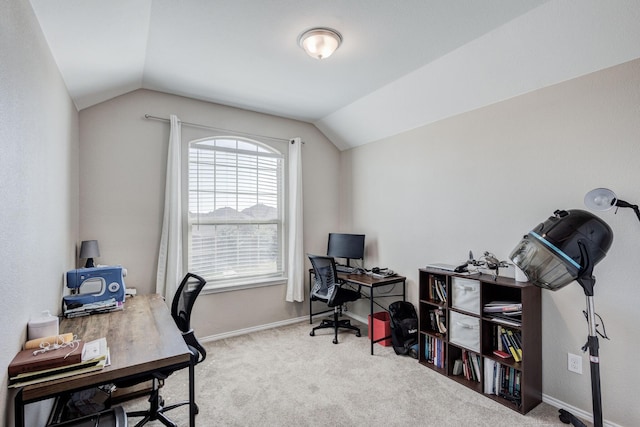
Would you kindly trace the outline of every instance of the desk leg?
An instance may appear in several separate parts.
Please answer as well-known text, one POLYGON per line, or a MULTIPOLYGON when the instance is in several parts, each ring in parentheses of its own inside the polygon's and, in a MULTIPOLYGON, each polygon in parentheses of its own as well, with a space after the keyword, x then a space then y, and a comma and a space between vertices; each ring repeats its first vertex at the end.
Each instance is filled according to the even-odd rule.
POLYGON ((195 427, 196 406, 195 397, 195 364, 190 362, 189 369, 189 423, 190 427, 195 427))
POLYGON ((22 397, 22 388, 20 388, 17 393, 14 399, 14 409, 15 427, 24 427, 24 403, 22 397))
POLYGON ((373 318, 374 310, 374 293, 375 287, 372 286, 370 292, 370 319, 369 321, 371 329, 370 334, 370 349, 371 355, 374 355, 374 336, 375 338, 374 329, 374 325, 375 323, 373 318))
POLYGON ((309 285, 310 287, 308 295, 309 297, 309 308, 310 324, 313 324, 313 317, 312 306, 311 291, 312 285, 312 274, 310 271, 309 276, 309 285))

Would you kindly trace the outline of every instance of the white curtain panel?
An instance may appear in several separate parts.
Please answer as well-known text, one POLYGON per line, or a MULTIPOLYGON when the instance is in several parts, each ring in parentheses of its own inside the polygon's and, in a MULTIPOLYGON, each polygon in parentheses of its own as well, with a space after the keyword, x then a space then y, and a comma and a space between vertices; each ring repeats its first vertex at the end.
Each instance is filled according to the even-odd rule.
POLYGON ((182 255, 181 182, 181 123, 176 115, 170 115, 170 134, 168 152, 165 191, 165 203, 161 239, 158 260, 158 265, 156 287, 156 292, 164 296, 167 303, 170 304, 182 277, 182 255))
POLYGON ((288 275, 286 297, 286 301, 291 302, 300 302, 304 301, 304 262, 303 239, 303 207, 302 184, 302 143, 301 138, 295 138, 290 141, 289 148, 289 191, 288 234, 288 257, 287 261, 288 271, 288 275))

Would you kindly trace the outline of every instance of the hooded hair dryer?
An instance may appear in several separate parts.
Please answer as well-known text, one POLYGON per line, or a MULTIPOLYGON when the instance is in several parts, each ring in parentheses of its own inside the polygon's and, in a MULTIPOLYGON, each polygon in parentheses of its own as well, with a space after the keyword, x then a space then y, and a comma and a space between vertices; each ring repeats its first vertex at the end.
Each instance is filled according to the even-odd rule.
MULTIPOLYGON (((534 285, 555 291, 576 280, 583 288, 587 299, 587 317, 589 332, 588 340, 583 350, 589 349, 592 387, 592 401, 595 427, 603 426, 599 365, 599 349, 593 300, 593 289, 596 281, 592 274, 593 267, 605 257, 613 241, 613 233, 610 227, 602 220, 590 213, 582 210, 556 210, 554 215, 525 235, 509 257, 525 274, 534 285)), ((582 427, 586 425, 567 411, 560 409, 560 421, 582 427)))

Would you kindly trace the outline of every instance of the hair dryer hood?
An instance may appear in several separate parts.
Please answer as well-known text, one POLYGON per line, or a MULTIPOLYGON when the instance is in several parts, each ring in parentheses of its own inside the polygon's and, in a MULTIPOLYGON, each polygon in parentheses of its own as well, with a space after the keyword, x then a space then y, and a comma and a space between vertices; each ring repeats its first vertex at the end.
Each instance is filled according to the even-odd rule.
POLYGON ((558 210, 554 215, 525 235, 517 247, 512 251, 510 258, 526 275, 530 282, 538 286, 552 290, 560 289, 579 277, 590 263, 592 267, 604 258, 613 241, 613 234, 611 228, 601 219, 586 211, 580 210, 570 210, 566 211, 558 210))

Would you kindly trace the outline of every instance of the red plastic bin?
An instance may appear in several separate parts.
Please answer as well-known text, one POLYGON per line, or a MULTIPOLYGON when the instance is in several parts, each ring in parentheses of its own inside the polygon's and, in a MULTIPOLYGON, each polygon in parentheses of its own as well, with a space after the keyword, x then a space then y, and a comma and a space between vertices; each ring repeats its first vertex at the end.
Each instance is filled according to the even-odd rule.
MULTIPOLYGON (((382 312, 374 313, 373 318, 374 340, 376 340, 391 335, 390 320, 390 316, 388 312, 384 311, 382 312)), ((391 346, 393 341, 389 338, 378 342, 378 344, 385 346, 391 346)), ((370 314, 368 317, 368 336, 371 341, 371 335, 372 317, 370 314)))

